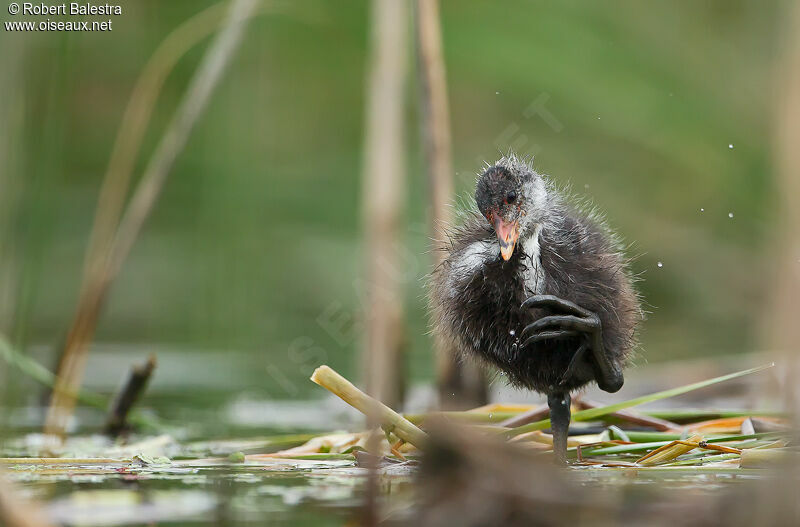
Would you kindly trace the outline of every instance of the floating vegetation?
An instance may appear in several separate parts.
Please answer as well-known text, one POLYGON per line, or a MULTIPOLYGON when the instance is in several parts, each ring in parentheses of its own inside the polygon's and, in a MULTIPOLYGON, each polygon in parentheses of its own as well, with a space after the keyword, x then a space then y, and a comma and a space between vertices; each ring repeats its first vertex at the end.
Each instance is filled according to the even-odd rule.
MULTIPOLYGON (((771 448, 770 454, 751 457, 751 464, 763 463, 768 458, 777 459, 786 448, 788 423, 781 417, 769 412, 732 412, 686 411, 655 417, 625 410, 639 405, 672 397, 764 370, 774 365, 768 364, 605 406, 583 405, 584 409, 573 413, 573 421, 596 421, 607 426, 602 433, 571 437, 568 451, 574 465, 619 466, 642 468, 665 466, 707 466, 712 463, 738 467, 746 450, 771 448), (609 416, 615 421, 622 419, 630 428, 608 422, 609 416), (671 422, 664 417, 678 417, 683 425, 671 422)), ((496 424, 527 412, 537 412, 537 408, 524 406, 492 405, 464 412, 440 412, 423 415, 401 416, 359 390, 326 365, 315 370, 312 380, 340 397, 363 413, 373 413, 384 429, 387 439, 381 454, 401 460, 407 459, 394 447, 407 446, 402 439, 407 437, 419 448, 425 440, 425 430, 427 421, 438 419, 457 421, 478 433, 499 435, 518 445, 546 451, 552 448, 552 435, 542 432, 549 427, 549 419, 542 419, 510 428, 496 424), (393 434, 402 440, 391 445, 393 434)), ((326 453, 337 452, 326 443, 326 453)))
MULTIPOLYGON (((605 427, 601 433, 570 436, 569 454, 574 464, 647 467, 660 466, 707 466, 710 462, 737 466, 740 460, 748 458, 746 465, 760 465, 780 458, 790 440, 788 422, 776 412, 685 410, 638 413, 625 409, 675 396, 764 370, 772 365, 766 365, 604 406, 576 401, 576 406, 585 408, 573 413, 573 422, 590 421, 605 427)), ((91 467, 96 471, 131 471, 155 465, 190 467, 217 465, 280 465, 313 466, 313 462, 343 461, 357 465, 359 453, 369 451, 371 431, 322 434, 304 434, 245 439, 218 440, 179 444, 169 435, 154 436, 127 444, 105 444, 99 439, 68 443, 54 456, 0 458, 0 465, 36 468, 61 467, 66 471, 79 467, 91 467), (81 453, 80 457, 70 456, 68 451, 81 453)), ((323 366, 315 371, 312 380, 334 393, 366 415, 372 411, 383 430, 371 451, 389 460, 403 462, 416 459, 427 440, 427 423, 439 420, 456 422, 477 433, 499 436, 517 445, 547 452, 552 445, 548 418, 509 428, 502 422, 537 409, 527 405, 490 405, 463 412, 436 412, 414 415, 401 415, 365 394, 329 367, 323 366)))
MULTIPOLYGON (((632 482, 657 482, 656 491, 666 482, 684 487, 707 486, 707 477, 729 478, 736 474, 763 479, 764 469, 800 462, 800 454, 794 449, 788 420, 779 413, 768 411, 685 409, 636 411, 635 407, 762 371, 770 366, 762 366, 608 405, 575 398, 573 435, 569 438, 567 454, 572 471, 551 468, 552 442, 546 410, 530 405, 492 404, 470 410, 401 415, 369 396, 325 365, 314 372, 313 381, 331 391, 382 426, 373 430, 192 441, 182 441, 169 434, 113 440, 105 436, 73 436, 57 447, 37 433, 4 445, 3 455, 25 453, 29 455, 0 458, 0 469, 13 481, 24 482, 28 489, 61 482, 82 483, 81 489, 70 486, 45 505, 51 516, 66 524, 101 524, 86 518, 89 510, 99 510, 103 525, 125 524, 138 516, 156 520, 198 518, 198 514, 211 509, 248 518, 254 511, 271 512, 291 509, 316 521, 349 519, 360 509, 370 481, 376 481, 388 508, 406 516, 425 510, 426 489, 442 475, 440 463, 426 469, 424 453, 446 465, 451 454, 498 478, 513 470, 497 469, 512 458, 520 473, 545 473, 565 486, 602 482, 620 491, 632 482), (150 482, 154 489, 147 499, 112 485, 114 481, 150 482), (458 449, 441 457, 442 436, 458 449), (220 493, 219 480, 238 489, 231 495, 220 493), (319 509, 336 508, 338 516, 326 517, 319 509), (191 507, 202 496, 204 508, 191 507), (377 470, 378 480, 367 477, 371 470, 377 470)), ((510 481, 495 484, 498 489, 518 484, 510 481)))

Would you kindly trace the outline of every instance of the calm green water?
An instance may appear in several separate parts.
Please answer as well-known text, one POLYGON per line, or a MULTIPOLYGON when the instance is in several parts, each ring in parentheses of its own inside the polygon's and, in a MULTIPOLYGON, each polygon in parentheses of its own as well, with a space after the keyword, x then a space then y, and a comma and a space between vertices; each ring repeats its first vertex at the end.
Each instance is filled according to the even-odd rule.
MULTIPOLYGON (((296 525, 340 525, 355 515, 362 500, 363 475, 361 469, 352 468, 352 463, 322 464, 312 467, 299 462, 278 469, 249 466, 200 467, 192 466, 124 469, 125 473, 109 474, 107 467, 81 466, 55 470, 25 467, 10 471, 11 478, 21 482, 26 492, 44 502, 48 513, 54 520, 70 525, 133 525, 159 523, 174 525, 253 525, 267 522, 296 525)), ((394 488, 410 479, 408 475, 386 476, 394 488)))
MULTIPOLYGON (((213 465, 201 460, 185 460, 160 464, 76 465, 56 467, 34 466, 16 466, 8 471, 11 478, 19 483, 26 494, 43 502, 45 510, 55 521, 68 525, 102 526, 163 524, 167 525, 341 525, 357 517, 365 498, 366 471, 350 461, 319 461, 283 460, 278 463, 258 463, 213 465)), ((760 471, 729 469, 699 472, 695 470, 660 470, 636 471, 605 469, 572 468, 570 475, 578 484, 592 486, 594 492, 606 488, 616 496, 626 496, 634 502, 648 499, 648 504, 673 502, 683 496, 715 498, 724 492, 763 475, 760 471)), ((381 470, 379 481, 381 508, 396 521, 411 520, 419 499, 414 490, 415 467, 397 463, 381 470)))
MULTIPOLYGON (((103 425, 104 411, 79 406, 70 439, 52 453, 72 458, 101 457, 128 459, 139 454, 139 460, 106 465, 79 463, 68 465, 14 465, 5 468, 26 494, 40 501, 53 518, 66 525, 141 525, 145 524, 196 525, 340 525, 357 517, 365 495, 365 471, 350 460, 320 461, 301 460, 226 462, 228 454, 241 451, 250 454, 271 452, 300 444, 310 435, 339 430, 361 430, 364 418, 345 404, 309 382, 313 399, 277 399, 269 389, 257 387, 263 373, 247 361, 247 355, 233 352, 196 354, 194 362, 186 363, 186 351, 159 348, 159 366, 138 410, 155 426, 118 443, 95 434, 103 425)), ((573 468, 570 475, 581 485, 607 489, 615 495, 630 496, 630 500, 674 500, 686 495, 714 495, 761 476, 762 472, 729 468, 709 470, 684 469, 635 471, 631 470, 573 468)), ((19 404, 2 406, 3 426, 0 430, 0 457, 46 456, 51 448, 39 434, 43 417, 40 387, 25 380, 26 391, 17 398, 19 404)), ((140 361, 147 352, 136 347, 105 346, 89 360, 85 387, 100 393, 113 394, 125 370, 117 365, 140 361), (119 377, 105 372, 121 370, 119 377)), ((414 493, 415 466, 399 464, 385 468, 380 477, 381 503, 398 521, 412 516, 420 498, 414 493)), ((664 376, 655 371, 632 369, 629 382, 619 397, 628 398, 659 386, 647 380, 664 376)), ((743 386, 719 393, 721 400, 706 392, 688 405, 742 405, 743 386)), ((769 382, 769 377, 752 377, 752 382, 769 382)))

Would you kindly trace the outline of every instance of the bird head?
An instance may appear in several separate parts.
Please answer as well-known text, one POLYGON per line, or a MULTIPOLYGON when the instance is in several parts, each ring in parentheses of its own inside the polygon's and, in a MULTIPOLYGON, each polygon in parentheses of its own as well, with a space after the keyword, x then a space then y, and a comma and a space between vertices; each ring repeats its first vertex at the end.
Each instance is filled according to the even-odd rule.
POLYGON ((481 213, 488 221, 496 233, 502 257, 506 261, 510 259, 520 236, 527 234, 532 227, 540 221, 546 203, 547 193, 543 178, 525 163, 512 156, 503 158, 488 168, 478 177, 475 195, 477 205, 481 213))

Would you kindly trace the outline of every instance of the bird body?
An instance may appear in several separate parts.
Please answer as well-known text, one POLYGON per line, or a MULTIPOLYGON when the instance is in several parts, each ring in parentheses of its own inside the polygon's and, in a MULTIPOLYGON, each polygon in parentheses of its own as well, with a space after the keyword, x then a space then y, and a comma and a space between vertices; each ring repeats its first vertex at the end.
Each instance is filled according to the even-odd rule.
POLYGON ((606 391, 616 391, 623 384, 621 371, 635 346, 635 329, 643 314, 621 245, 596 214, 584 212, 524 162, 510 155, 489 166, 478 179, 475 198, 478 210, 468 213, 463 224, 453 230, 444 249, 446 255, 431 277, 431 306, 434 330, 467 358, 477 358, 499 369, 513 384, 550 395, 568 393, 595 380, 606 391))

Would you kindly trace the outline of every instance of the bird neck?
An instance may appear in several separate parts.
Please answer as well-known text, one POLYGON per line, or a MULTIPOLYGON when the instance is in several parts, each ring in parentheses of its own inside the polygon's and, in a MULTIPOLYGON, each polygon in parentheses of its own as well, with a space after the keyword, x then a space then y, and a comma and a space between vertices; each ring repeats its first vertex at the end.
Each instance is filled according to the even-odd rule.
POLYGON ((522 249, 527 256, 538 257, 539 251, 539 238, 543 227, 541 223, 534 223, 521 233, 519 242, 522 249))

